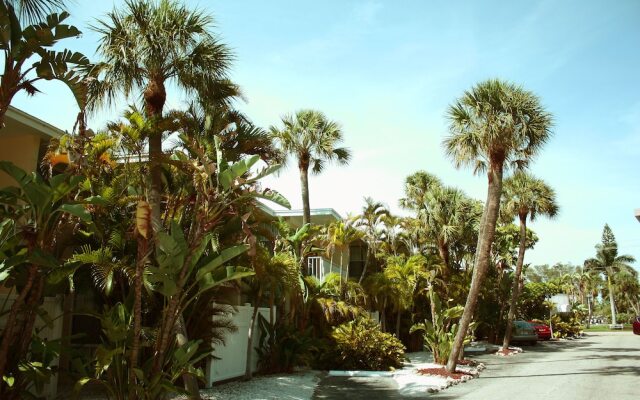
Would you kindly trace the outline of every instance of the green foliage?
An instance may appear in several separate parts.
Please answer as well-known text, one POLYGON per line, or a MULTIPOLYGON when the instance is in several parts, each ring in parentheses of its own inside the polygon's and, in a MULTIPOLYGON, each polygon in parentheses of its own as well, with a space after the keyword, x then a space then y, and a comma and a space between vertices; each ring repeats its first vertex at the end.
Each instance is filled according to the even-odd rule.
MULTIPOLYGON (((432 292, 431 297, 433 304, 433 321, 426 320, 421 323, 414 324, 411 328, 410 332, 422 332, 426 347, 432 352, 435 362, 439 364, 445 364, 449 358, 458 329, 457 321, 463 315, 464 307, 458 305, 450 308, 444 309, 438 295, 432 292)), ((471 342, 472 336, 467 336, 464 341, 465 344, 471 342)), ((471 324, 471 330, 476 325, 471 324)))
POLYGON ((78 380, 74 389, 76 396, 80 394, 84 386, 89 383, 98 384, 104 388, 108 394, 110 399, 124 400, 129 398, 133 385, 133 390, 139 399, 157 399, 165 392, 178 393, 185 393, 183 388, 176 382, 186 373, 203 379, 203 372, 195 366, 199 361, 209 356, 208 352, 202 350, 200 341, 190 341, 181 346, 171 344, 165 366, 160 374, 151 376, 151 359, 134 370, 142 383, 130 382, 128 378, 130 365, 128 355, 133 334, 130 328, 132 321, 131 311, 121 302, 95 316, 99 318, 103 333, 102 342, 97 348, 91 366, 93 372, 87 371, 85 376, 78 380))
POLYGON ((369 318, 360 318, 335 327, 331 335, 333 350, 330 368, 334 369, 357 370, 388 370, 401 367, 404 359, 404 352, 405 348, 395 336, 381 331, 380 326, 369 318))
POLYGON ((89 60, 82 54, 68 50, 58 50, 59 42, 68 38, 79 37, 81 33, 76 27, 63 23, 69 16, 68 12, 53 13, 45 17, 40 12, 36 13, 38 17, 44 17, 40 22, 24 27, 11 3, 3 1, 0 4, 0 49, 4 55, 4 73, 1 80, 3 89, 0 93, 0 103, 2 107, 0 119, 4 119, 4 114, 16 93, 23 90, 29 95, 33 95, 39 91, 34 85, 38 80, 58 80, 66 84, 71 90, 81 110, 85 108, 87 91, 84 78, 90 67, 89 60), (24 66, 30 60, 35 61, 28 67, 24 66))
POLYGON ((317 340, 313 338, 312 333, 313 327, 308 327, 302 332, 283 318, 271 325, 268 320, 259 314, 259 324, 261 335, 256 348, 259 356, 258 364, 261 371, 265 373, 273 373, 284 372, 291 373, 295 367, 306 366, 310 366, 318 350, 317 345, 317 340))
POLYGON ((546 282, 527 282, 524 286, 520 296, 518 308, 518 315, 524 316, 530 319, 544 319, 548 317, 549 313, 549 308, 545 302, 547 298, 556 294, 559 293, 557 286, 546 282))

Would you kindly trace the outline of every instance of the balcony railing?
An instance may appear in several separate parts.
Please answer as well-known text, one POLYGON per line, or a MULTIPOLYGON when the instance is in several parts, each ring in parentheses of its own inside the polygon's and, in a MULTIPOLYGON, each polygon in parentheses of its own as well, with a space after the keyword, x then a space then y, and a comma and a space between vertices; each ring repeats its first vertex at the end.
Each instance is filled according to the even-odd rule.
POLYGON ((308 269, 307 271, 308 275, 316 277, 320 282, 324 279, 324 274, 323 261, 322 257, 315 256, 313 257, 308 257, 307 261, 307 265, 308 269))

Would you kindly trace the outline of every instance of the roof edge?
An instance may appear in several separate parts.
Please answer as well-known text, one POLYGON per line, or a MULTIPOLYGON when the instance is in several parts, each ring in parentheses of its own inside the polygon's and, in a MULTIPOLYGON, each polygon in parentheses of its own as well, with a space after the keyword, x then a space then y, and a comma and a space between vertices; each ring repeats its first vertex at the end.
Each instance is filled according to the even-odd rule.
MULTIPOLYGON (((270 215, 274 217, 285 217, 302 216, 304 211, 300 209, 284 210, 275 210, 271 208, 267 205, 261 202, 258 202, 260 208, 264 211, 270 215)), ((310 210, 310 215, 330 215, 338 220, 342 220, 344 219, 335 209, 331 208, 315 208, 310 210)))
POLYGON ((5 115, 21 123, 29 126, 37 130, 43 134, 50 137, 55 138, 59 138, 66 133, 62 130, 30 114, 13 106, 9 106, 9 107, 5 115))

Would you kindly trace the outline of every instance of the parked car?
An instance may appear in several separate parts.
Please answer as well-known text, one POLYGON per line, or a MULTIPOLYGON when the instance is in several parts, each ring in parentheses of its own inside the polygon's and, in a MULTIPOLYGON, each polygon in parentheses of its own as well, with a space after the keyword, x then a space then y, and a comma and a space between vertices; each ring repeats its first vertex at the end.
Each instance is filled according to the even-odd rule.
POLYGON ((640 335, 640 316, 637 316, 633 322, 632 327, 633 325, 633 333, 637 335, 640 335))
POLYGON ((551 338, 551 330, 549 326, 541 322, 537 321, 529 321, 532 325, 536 332, 539 340, 550 340, 551 338))
POLYGON ((535 345, 538 340, 538 335, 532 323, 522 320, 515 320, 513 324, 511 340, 513 342, 520 342, 527 343, 531 345, 535 345))

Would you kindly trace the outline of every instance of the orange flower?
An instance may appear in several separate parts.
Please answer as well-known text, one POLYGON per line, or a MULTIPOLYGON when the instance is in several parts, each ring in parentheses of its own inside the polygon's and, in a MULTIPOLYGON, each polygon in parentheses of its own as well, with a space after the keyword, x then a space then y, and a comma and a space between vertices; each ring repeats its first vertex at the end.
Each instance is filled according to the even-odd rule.
POLYGON ((48 159, 52 167, 54 167, 58 164, 62 163, 63 164, 69 164, 70 162, 69 158, 68 153, 56 153, 52 154, 49 154, 48 159))

